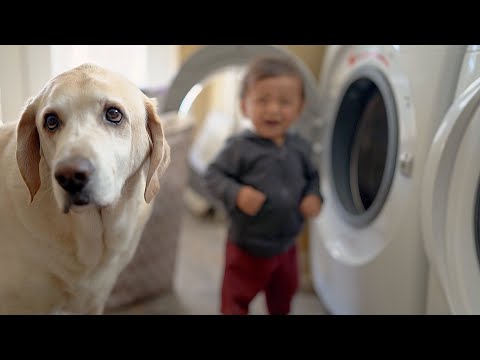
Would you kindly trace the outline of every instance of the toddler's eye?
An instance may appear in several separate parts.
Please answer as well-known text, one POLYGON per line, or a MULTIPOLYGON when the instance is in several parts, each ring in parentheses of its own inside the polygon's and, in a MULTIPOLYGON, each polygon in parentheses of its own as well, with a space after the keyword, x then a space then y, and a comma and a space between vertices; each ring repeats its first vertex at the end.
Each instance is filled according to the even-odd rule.
POLYGON ((263 98, 258 98, 257 101, 257 103, 261 104, 265 104, 267 101, 267 99, 263 98))

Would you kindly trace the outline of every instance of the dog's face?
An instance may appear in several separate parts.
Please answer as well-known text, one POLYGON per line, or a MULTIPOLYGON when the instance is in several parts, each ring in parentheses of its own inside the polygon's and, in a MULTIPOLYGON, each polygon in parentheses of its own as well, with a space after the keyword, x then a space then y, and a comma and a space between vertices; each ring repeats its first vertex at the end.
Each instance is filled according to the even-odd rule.
POLYGON ((42 180, 37 169, 42 155, 49 170, 54 194, 59 207, 63 211, 84 209, 89 206, 106 207, 116 202, 120 197, 125 184, 132 175, 137 172, 145 161, 149 161, 149 169, 145 191, 145 201, 150 202, 159 189, 159 173, 163 172, 169 162, 170 151, 165 139, 161 122, 156 112, 156 102, 143 94, 138 87, 122 76, 91 64, 85 64, 62 74, 51 80, 37 96, 29 102, 22 115, 17 128, 17 160, 21 174, 30 191, 32 202, 42 180))

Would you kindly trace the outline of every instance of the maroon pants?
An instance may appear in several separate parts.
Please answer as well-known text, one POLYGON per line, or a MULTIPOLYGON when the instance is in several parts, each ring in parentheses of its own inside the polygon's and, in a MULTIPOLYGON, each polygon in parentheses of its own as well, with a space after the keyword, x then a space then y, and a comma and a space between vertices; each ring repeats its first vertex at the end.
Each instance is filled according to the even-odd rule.
POLYGON ((288 251, 269 258, 253 256, 230 241, 227 241, 226 249, 225 266, 221 298, 221 313, 226 314, 248 314, 249 304, 258 293, 263 290, 265 294, 268 312, 273 315, 282 315, 290 313, 290 305, 298 286, 297 245, 292 246, 288 251))

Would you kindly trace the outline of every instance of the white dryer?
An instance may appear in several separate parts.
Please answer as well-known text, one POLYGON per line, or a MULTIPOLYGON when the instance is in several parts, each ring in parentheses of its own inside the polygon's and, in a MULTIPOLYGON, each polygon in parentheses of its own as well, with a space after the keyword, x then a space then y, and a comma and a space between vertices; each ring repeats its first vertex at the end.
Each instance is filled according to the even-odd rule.
POLYGON ((420 225, 420 193, 426 156, 437 127, 453 99, 459 71, 465 50, 465 46, 444 46, 354 45, 329 47, 325 58, 320 87, 321 105, 324 110, 323 117, 327 124, 324 138, 318 140, 325 144, 319 161, 325 202, 321 215, 310 223, 311 259, 314 288, 332 314, 424 314, 428 265, 423 246, 420 225))
POLYGON ((432 265, 429 277, 429 289, 427 297, 427 314, 480 314, 480 163, 479 159, 480 147, 480 46, 471 44, 465 54, 454 101, 444 118, 436 134, 426 162, 422 193, 422 226, 427 254, 432 265))

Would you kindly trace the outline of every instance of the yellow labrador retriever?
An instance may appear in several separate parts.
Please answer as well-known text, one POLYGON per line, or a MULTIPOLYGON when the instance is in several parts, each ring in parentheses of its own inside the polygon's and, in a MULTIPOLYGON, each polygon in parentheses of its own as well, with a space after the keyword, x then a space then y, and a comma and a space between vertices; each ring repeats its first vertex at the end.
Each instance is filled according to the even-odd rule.
POLYGON ((165 139, 162 125, 156 111, 156 101, 146 96, 132 83, 120 75, 91 64, 84 64, 50 80, 37 96, 29 100, 18 123, 0 125, 0 314, 86 313, 100 314, 119 273, 133 256, 145 224, 151 212, 152 200, 159 189, 159 177, 170 161, 170 149, 165 139))

